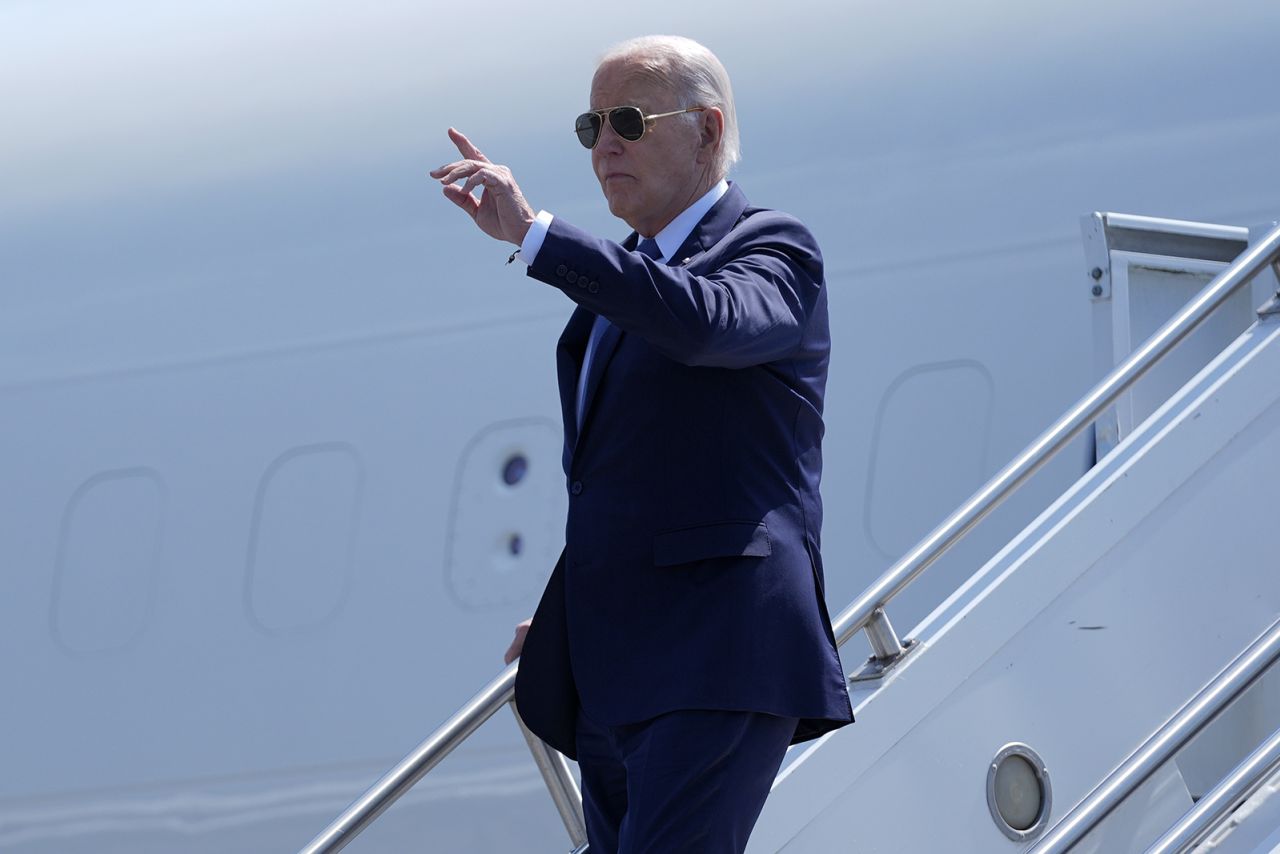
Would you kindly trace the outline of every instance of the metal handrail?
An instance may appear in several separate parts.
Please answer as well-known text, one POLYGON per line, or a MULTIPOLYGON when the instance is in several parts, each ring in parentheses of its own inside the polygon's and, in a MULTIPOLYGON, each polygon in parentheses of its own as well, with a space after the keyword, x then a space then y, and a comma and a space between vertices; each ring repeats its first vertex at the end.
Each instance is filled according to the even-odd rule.
POLYGON ((1213 831, 1220 820, 1243 801, 1249 798, 1262 787, 1280 766, 1280 729, 1278 729, 1193 806, 1179 821, 1146 850, 1145 854, 1181 854, 1199 843, 1213 831))
POLYGON ((375 783, 305 847, 298 854, 333 854, 344 847, 499 709, 513 698, 517 664, 512 664, 394 767, 375 783))
POLYGON ((1273 228, 1258 244, 1246 250, 1145 342, 923 540, 903 556, 838 615, 832 626, 838 644, 843 645, 859 630, 874 627, 866 633, 878 660, 887 662, 897 657, 901 648, 883 612, 886 605, 993 510, 999 507, 1012 493, 1103 413, 1112 403, 1211 314, 1219 305, 1280 257, 1280 227, 1273 228))
MULTIPOLYGON (((514 687, 518 664, 514 662, 394 767, 385 774, 307 845, 300 850, 300 854, 334 854, 342 849, 503 706, 510 703, 514 714, 514 687)), ((580 794, 564 759, 526 730, 517 713, 517 722, 529 741, 534 758, 565 824, 573 845, 581 847, 586 839, 580 794)))
POLYGON ((566 757, 543 741, 525 725, 517 710, 515 703, 511 702, 510 707, 521 731, 525 738, 534 760, 546 783, 553 802, 559 813, 572 843, 576 846, 586 844, 587 837, 581 793, 570 771, 566 757))
POLYGON ((1277 620, 1177 712, 1045 835, 1027 854, 1063 854, 1082 839, 1165 762, 1219 716, 1232 702, 1257 681, 1266 670, 1280 658, 1280 620, 1277 620))

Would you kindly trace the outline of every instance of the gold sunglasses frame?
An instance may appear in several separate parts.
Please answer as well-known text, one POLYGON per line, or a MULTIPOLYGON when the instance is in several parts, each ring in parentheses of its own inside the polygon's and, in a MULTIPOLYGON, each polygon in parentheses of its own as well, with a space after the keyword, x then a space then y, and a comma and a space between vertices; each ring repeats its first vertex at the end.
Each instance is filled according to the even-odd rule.
POLYGON ((586 111, 575 118, 575 137, 578 133, 576 122, 587 115, 596 115, 600 117, 601 124, 595 140, 588 150, 592 150, 598 144, 606 124, 613 128, 608 115, 617 109, 633 109, 640 113, 642 120, 642 134, 634 140, 630 140, 618 133, 619 138, 626 142, 639 142, 649 130, 652 122, 658 119, 687 113, 704 111, 709 108, 702 106, 697 106, 659 114, 645 115, 640 108, 632 105, 621 105, 600 110, 586 111))

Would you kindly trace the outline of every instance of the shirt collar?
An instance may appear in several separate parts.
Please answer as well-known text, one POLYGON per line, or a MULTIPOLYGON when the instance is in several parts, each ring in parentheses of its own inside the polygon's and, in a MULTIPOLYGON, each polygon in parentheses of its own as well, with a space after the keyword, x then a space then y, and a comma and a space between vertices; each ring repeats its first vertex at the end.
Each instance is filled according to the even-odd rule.
POLYGON ((662 261, 671 262, 674 254, 678 251, 695 227, 715 204, 728 190, 728 181, 722 178, 718 183, 676 217, 653 238, 662 252, 662 261))

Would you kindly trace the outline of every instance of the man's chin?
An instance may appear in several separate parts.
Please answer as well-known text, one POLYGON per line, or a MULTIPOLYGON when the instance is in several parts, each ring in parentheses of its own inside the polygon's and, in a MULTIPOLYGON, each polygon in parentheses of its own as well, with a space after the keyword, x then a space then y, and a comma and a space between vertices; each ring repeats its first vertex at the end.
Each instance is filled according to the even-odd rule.
POLYGON ((630 223, 630 216, 634 211, 629 199, 624 194, 616 193, 611 194, 607 193, 606 198, 610 212, 614 216, 627 222, 630 223))

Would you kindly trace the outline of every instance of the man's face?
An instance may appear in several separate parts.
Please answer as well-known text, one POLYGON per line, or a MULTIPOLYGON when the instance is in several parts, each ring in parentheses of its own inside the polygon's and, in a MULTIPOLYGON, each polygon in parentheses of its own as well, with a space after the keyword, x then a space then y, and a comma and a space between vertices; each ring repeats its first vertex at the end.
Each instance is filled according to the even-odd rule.
MULTIPOLYGON (((591 152, 593 168, 612 212, 646 238, 656 234, 699 196, 708 175, 712 153, 702 141, 703 113, 692 113, 697 122, 674 116, 655 121, 639 141, 631 142, 618 137, 606 119, 596 146, 591 152)), ((676 97, 663 81, 622 58, 601 66, 593 78, 589 108, 599 110, 620 106, 638 106, 646 116, 681 109, 676 97)))

